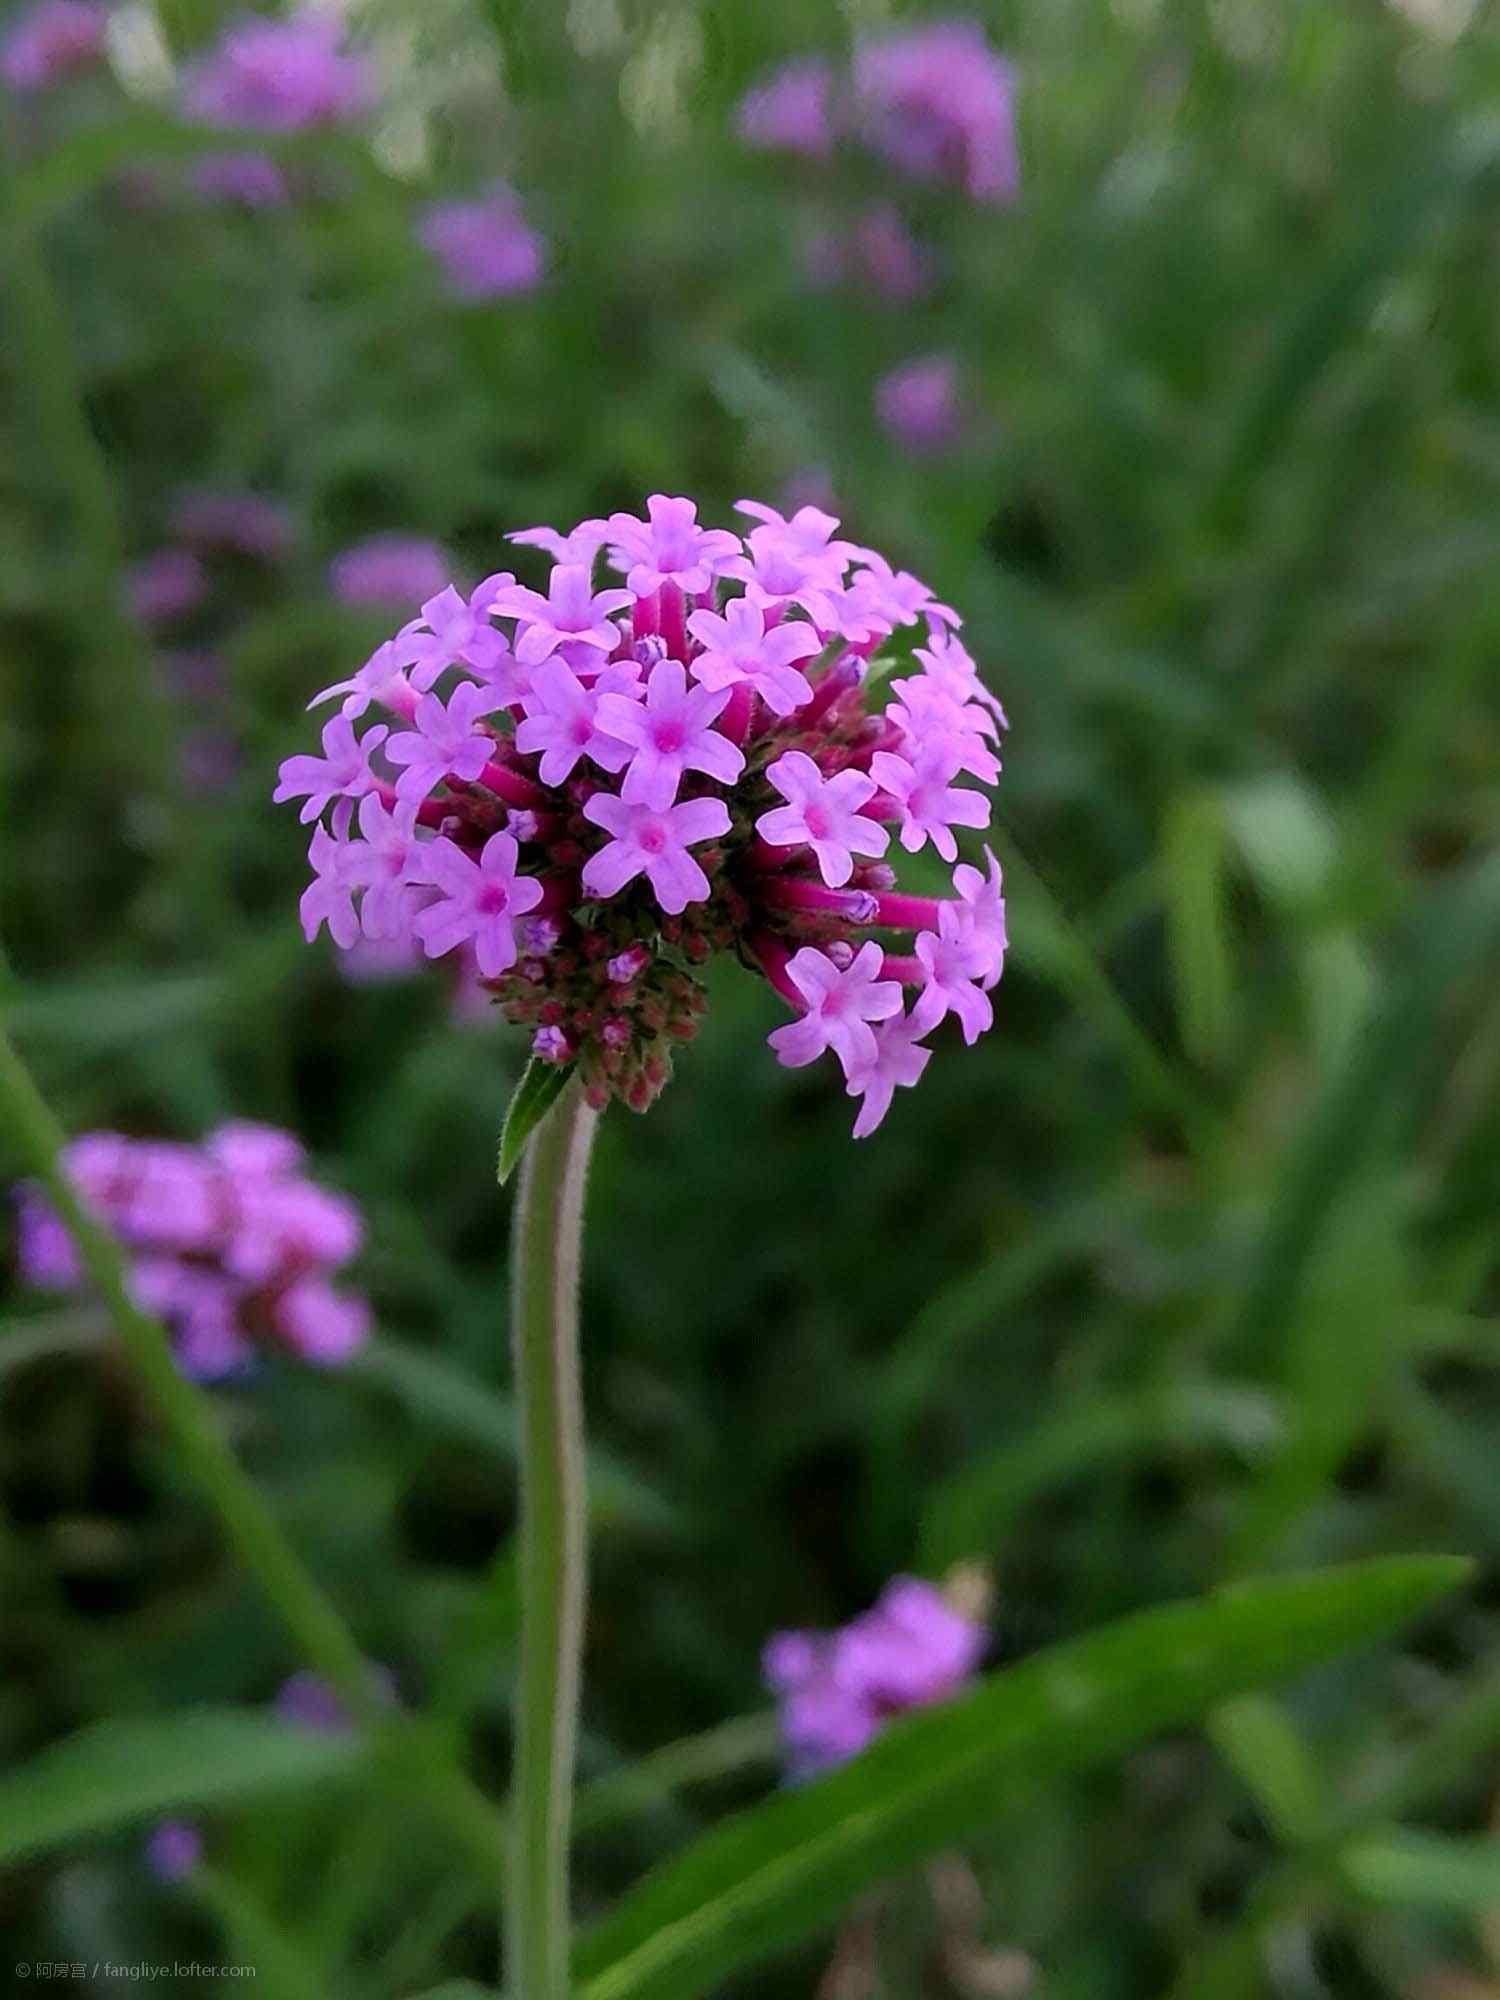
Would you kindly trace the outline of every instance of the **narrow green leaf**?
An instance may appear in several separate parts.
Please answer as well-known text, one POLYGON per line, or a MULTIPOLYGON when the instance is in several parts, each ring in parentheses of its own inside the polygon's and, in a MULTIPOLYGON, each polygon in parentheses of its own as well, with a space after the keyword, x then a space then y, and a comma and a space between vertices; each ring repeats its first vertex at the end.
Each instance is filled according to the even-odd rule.
POLYGON ((552 1064, 533 1058, 528 1064, 511 1099, 503 1125, 496 1177, 502 1186, 507 1182, 518 1165, 528 1139, 561 1093, 572 1072, 573 1065, 552 1064))
POLYGON ((1235 1027, 1235 980, 1230 948, 1225 877, 1225 831, 1222 804, 1211 792, 1196 790, 1182 794, 1170 804, 1163 827, 1162 856, 1169 955, 1183 1042, 1194 1059, 1210 1068, 1223 1061, 1235 1027))
POLYGON ((446 1983, 439 1987, 431 1989, 418 1996, 416 2000, 498 2000, 495 1990, 467 1980, 459 1980, 446 1983))
POLYGON ((1326 1819, 1324 1789, 1307 1748, 1278 1702, 1263 1694, 1247 1694, 1219 1707, 1211 1718, 1208 1732, 1217 1750, 1254 1798, 1270 1827, 1284 1842, 1299 1846, 1317 1837, 1326 1819))
POLYGON ((1374 1140, 1413 1119, 1427 1103, 1421 1086, 1430 1076, 1439 1018, 1453 1003, 1455 990, 1500 951, 1500 857, 1487 855, 1427 900, 1411 933, 1403 966, 1385 985, 1362 1031, 1351 1039, 1344 1059, 1325 1081, 1283 1163, 1279 1161, 1265 1230, 1243 1293, 1233 1338, 1239 1353, 1256 1352, 1283 1330, 1300 1292, 1310 1259, 1340 1195, 1367 1169, 1374 1140))
POLYGON ((1340 1855, 1340 1871, 1348 1886, 1371 1901, 1454 1910, 1500 1909, 1500 1839, 1485 1837, 1450 1837, 1422 1831, 1399 1830, 1351 1842, 1340 1855))
POLYGON ((575 1833, 595 1832, 670 1800, 678 1789, 739 1773, 750 1767, 773 1765, 782 1754, 779 1727, 775 1714, 766 1713, 737 1718, 692 1737, 684 1738, 580 1786, 575 1800, 574 1823, 575 1833))
POLYGON ((252 1968, 279 2000, 320 2000, 327 1990, 327 1981, 317 1959, 271 1913, 248 1886, 216 1870, 200 1867, 195 1873, 192 1886, 200 1901, 215 1914, 239 1963, 252 1968))
POLYGON ((1224 832, 1232 837, 1256 889, 1280 916, 1302 919, 1328 895, 1338 857, 1337 829, 1325 803, 1309 785, 1289 772, 1275 772, 1246 783, 1226 793, 1222 802, 1224 832))
MULTIPOLYGON (((391 1340, 373 1339, 347 1361, 345 1375, 377 1386, 400 1400, 412 1414, 437 1429, 491 1452, 509 1466, 517 1456, 517 1417, 514 1403, 436 1353, 391 1340)), ((687 1532, 682 1511, 639 1474, 597 1445, 589 1450, 590 1505, 596 1527, 617 1524, 655 1535, 680 1536, 687 1532)), ((0 1347, 0 1369, 3 1373, 5 1350, 0 1347)))
POLYGON ((1050 1488, 1104 1466, 1127 1463, 1151 1450, 1226 1447, 1244 1457, 1262 1457, 1282 1440, 1284 1428, 1278 1404, 1257 1387, 1229 1382, 1181 1383, 1165 1389, 1091 1400, 1076 1408, 1067 1408, 1025 1435, 982 1454, 935 1487, 925 1512, 921 1542, 923 1566, 935 1572, 1003 1543, 1021 1509, 1050 1488))
POLYGON ((1027 1785, 1116 1758, 1161 1729, 1190 1723, 1229 1697, 1385 1634, 1466 1578, 1471 1566, 1456 1558, 1398 1558, 1232 1587, 1199 1601, 1149 1612, 992 1676, 959 1701, 895 1723, 864 1755, 828 1777, 733 1817, 640 1885, 582 1943, 576 1967, 583 2000, 696 2000, 739 1969, 826 1926, 851 1898, 990 1820, 1027 1785))
POLYGON ((220 1805, 287 1788, 324 1784, 354 1771, 366 1755, 366 1744, 355 1733, 323 1733, 288 1723, 266 1712, 208 1707, 167 1716, 100 1722, 49 1748, 0 1782, 0 1864, 81 1838, 101 1835, 168 1811, 220 1805))

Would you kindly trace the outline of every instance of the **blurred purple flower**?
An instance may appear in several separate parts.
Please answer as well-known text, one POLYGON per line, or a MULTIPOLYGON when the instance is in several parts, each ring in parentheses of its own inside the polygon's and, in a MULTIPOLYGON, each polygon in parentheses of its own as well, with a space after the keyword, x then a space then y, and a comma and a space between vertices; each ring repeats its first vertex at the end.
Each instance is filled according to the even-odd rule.
POLYGON ((940 452, 956 443, 962 416, 957 365, 951 356, 931 355, 904 364, 883 377, 876 388, 876 406, 881 423, 897 443, 913 454, 925 455, 940 452))
MULTIPOLYGON (((309 1670, 298 1670, 284 1682, 275 1697, 273 1707, 283 1720, 324 1733, 336 1734, 352 1729, 355 1724, 342 1698, 330 1684, 309 1670)), ((394 1704, 396 1699, 395 1679, 386 1667, 375 1666, 370 1669, 374 1692, 380 1699, 394 1704)))
POLYGON ((186 548, 164 548, 133 566, 126 577, 127 600, 131 613, 140 623, 153 627, 175 621, 198 607, 207 595, 208 581, 198 557, 186 548))
POLYGON ((482 196, 430 204, 423 213, 418 232, 421 243, 441 264, 450 290, 463 299, 475 300, 522 294, 538 287, 547 261, 545 241, 526 223, 516 193, 503 183, 496 183, 482 196))
POLYGON ((851 80, 846 84, 823 59, 795 60, 780 67, 740 102, 737 119, 738 132, 747 145, 826 159, 841 138, 857 138, 910 178, 953 184, 977 201, 1002 202, 1016 198, 1020 175, 1014 120, 1015 73, 990 47, 979 22, 955 17, 856 39, 851 80))
POLYGON ((202 1860, 203 1846, 201 1835, 192 1823, 177 1819, 161 1821, 147 1840, 145 1852, 147 1864, 152 1874, 165 1885, 175 1885, 189 1876, 202 1860))
POLYGON ((792 1777, 801 1779, 849 1759, 867 1746, 893 1716, 952 1697, 974 1673, 986 1646, 985 1630, 953 1609, 936 1587, 914 1578, 893 1578, 874 1607, 841 1629, 822 1633, 794 1631, 775 1634, 764 1650, 762 1666, 767 1684, 779 1698, 781 1723, 792 1777))
POLYGON ((931 259, 909 231, 897 207, 884 202, 868 209, 851 227, 845 229, 823 228, 807 241, 805 256, 810 281, 821 286, 857 282, 894 303, 910 302, 927 289, 931 281, 931 259))
POLYGON ((51 88, 71 77, 99 64, 104 56, 109 14, 108 7, 85 0, 41 0, 20 16, 0 46, 0 73, 15 92, 37 92, 51 88))
POLYGON ((189 176, 189 185, 198 196, 209 202, 221 202, 250 209, 280 208, 291 204, 291 190, 287 177, 278 163, 267 154, 249 151, 205 155, 193 164, 189 176))
POLYGON ((437 596, 447 584, 451 570, 446 554, 437 543, 423 538, 391 534, 374 536, 358 542, 336 557, 330 568, 330 582, 334 595, 345 604, 402 608, 415 607, 437 596))
POLYGON ((951 18, 863 40, 856 47, 853 72, 856 121, 864 138, 896 167, 914 178, 950 182, 977 200, 1002 202, 1015 199, 1020 184, 1014 121, 1014 73, 990 48, 979 22, 951 18))
POLYGON ((375 77, 368 58, 343 48, 343 22, 331 15, 310 9, 284 20, 248 15, 229 25, 216 47, 193 68, 186 81, 183 102, 188 115, 202 123, 241 126, 269 132, 288 132, 346 122, 370 107, 375 95, 375 77))
POLYGON ((226 789, 238 774, 242 763, 240 745, 225 733, 204 730, 191 734, 184 743, 182 753, 183 780, 188 789, 198 795, 214 795, 226 789))
MULTIPOLYGON (((355 1205, 300 1175, 300 1149, 292 1136, 268 1127, 239 1123, 223 1126, 203 1146, 134 1140, 110 1133, 85 1134, 68 1146, 62 1163, 80 1196, 119 1236, 130 1254, 132 1287, 144 1305, 169 1323, 183 1371, 208 1379, 241 1371, 261 1345, 287 1348, 317 1366, 344 1360, 368 1332, 368 1312, 362 1300, 333 1292, 327 1280, 359 1247, 364 1227, 355 1205)), ((18 1191, 20 1269, 26 1281, 55 1290, 76 1290, 85 1280, 64 1227, 39 1191, 25 1186, 18 1191)))
POLYGON ((738 109, 737 127, 746 144, 762 149, 794 152, 819 159, 831 154, 837 133, 832 112, 833 76, 830 65, 820 58, 793 60, 775 71, 766 82, 745 95, 738 109))
POLYGON ((201 489, 181 494, 172 516, 172 530, 179 540, 200 550, 227 552, 269 563, 282 561, 292 552, 296 530, 285 507, 251 491, 201 489))

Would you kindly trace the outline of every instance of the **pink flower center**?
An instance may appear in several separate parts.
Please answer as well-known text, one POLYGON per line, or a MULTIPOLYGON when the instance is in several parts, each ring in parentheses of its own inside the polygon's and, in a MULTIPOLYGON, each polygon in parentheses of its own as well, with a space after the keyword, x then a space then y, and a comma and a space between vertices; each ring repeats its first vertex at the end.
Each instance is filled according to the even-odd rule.
POLYGON ((655 856, 663 853, 668 845, 667 830, 658 822, 647 822, 639 831, 637 838, 640 849, 646 854, 655 856))
POLYGON ((652 737, 656 749, 663 754, 677 754, 682 750, 684 739, 684 731, 680 722, 673 720, 657 722, 652 729, 652 737))
POLYGON ((827 838, 831 831, 831 817, 826 807, 818 803, 812 803, 804 808, 803 819, 809 835, 816 840, 827 838))
POLYGON ((488 880, 481 889, 477 901, 478 911, 487 918, 505 913, 510 905, 510 886, 502 881, 488 880))

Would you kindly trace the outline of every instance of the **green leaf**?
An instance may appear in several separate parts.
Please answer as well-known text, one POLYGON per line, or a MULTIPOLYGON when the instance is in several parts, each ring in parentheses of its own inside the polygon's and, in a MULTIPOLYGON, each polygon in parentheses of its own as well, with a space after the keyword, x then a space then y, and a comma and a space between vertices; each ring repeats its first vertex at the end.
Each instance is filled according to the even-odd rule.
POLYGON ((1305 1745, 1280 1705, 1264 1694, 1247 1694, 1221 1706, 1210 1719, 1209 1734, 1217 1750, 1255 1799, 1268 1825, 1287 1843, 1300 1846, 1316 1838, 1326 1819, 1324 1788, 1305 1745))
POLYGON ((1162 836, 1168 948, 1183 1042, 1196 1061, 1210 1067, 1224 1061, 1235 1026, 1235 976, 1230 947, 1225 874, 1225 833, 1222 804, 1212 792, 1197 790, 1183 793, 1169 805, 1162 836))
POLYGON ((1407 1904, 1439 1909, 1468 1910, 1500 1908, 1500 1839, 1480 1837, 1451 1837, 1420 1831, 1399 1830, 1350 1843, 1340 1854, 1340 1871, 1347 1884, 1359 1895, 1380 1903, 1407 1904))
POLYGON ((1441 1018, 1452 1008, 1456 991, 1500 951, 1500 857, 1486 855, 1427 900, 1410 936, 1404 964, 1384 986, 1362 1031, 1351 1040, 1340 1066, 1327 1077, 1284 1161, 1279 1162, 1264 1232, 1243 1292, 1232 1339, 1238 1353, 1258 1353, 1283 1330, 1295 1307, 1311 1259, 1339 1197, 1366 1171, 1377 1138, 1398 1142, 1427 1102, 1425 1090, 1441 1018))
POLYGON ((195 1873, 192 1886, 197 1898, 215 1914, 240 1964, 254 1967, 257 1979, 265 1976, 267 1988, 283 2000, 320 2000, 327 1988, 321 1967, 298 1938, 282 1926, 248 1886, 213 1869, 201 1867, 195 1873))
MULTIPOLYGON (((509 1466, 517 1457, 517 1415, 514 1403, 436 1353, 395 1341, 373 1339, 349 1359, 344 1372, 350 1378, 374 1384, 400 1400, 412 1414, 440 1431, 489 1451, 509 1466)), ((591 1513, 596 1527, 619 1524, 649 1534, 682 1537, 688 1530, 681 1510, 638 1473, 603 1448, 594 1445, 588 1453, 591 1513)), ((0 1346, 0 1374, 4 1370, 6 1350, 0 1346)))
POLYGON ((1027 1788, 1120 1756, 1159 1730, 1189 1723, 1230 1697, 1384 1634, 1466 1579, 1471 1566, 1457 1558, 1397 1558, 1232 1587, 1202 1600, 1142 1614, 1088 1638, 1042 1652, 948 1705, 895 1722, 865 1754, 830 1776, 733 1817, 639 1885, 582 1943, 577 1962, 581 2000, 696 2000, 740 1968, 819 1930, 852 1898, 991 1820, 1027 1788))
POLYGON ((81 1838, 97 1836, 169 1811, 221 1805, 288 1788, 323 1784, 353 1772, 367 1754, 364 1742, 353 1732, 328 1734, 297 1726, 261 1711, 206 1707, 161 1717, 104 1721, 49 1748, 0 1782, 0 1864, 81 1838))
POLYGON ((1189 1383, 1091 1400, 1076 1408, 1067 1407, 1023 1436, 981 1454, 935 1488, 925 1510, 922 1537, 922 1566, 935 1572, 1003 1543, 1022 1508, 1049 1489, 1097 1469, 1131 1461, 1151 1451, 1225 1447, 1248 1459, 1263 1456, 1281 1441, 1284 1427, 1278 1403, 1254 1386, 1230 1382, 1189 1383))
POLYGON ((782 1753, 777 1716, 767 1713, 737 1718, 695 1736, 682 1739, 580 1786, 575 1800, 574 1827, 576 1833, 596 1832, 670 1800, 680 1788, 742 1773, 747 1767, 776 1764, 782 1753))
POLYGON ((533 1058, 528 1064, 512 1097, 506 1114, 500 1142, 497 1177, 501 1186, 507 1182, 516 1168, 529 1138, 563 1090, 572 1072, 573 1064, 552 1064, 533 1058))
POLYGON ((467 1980, 459 1980, 446 1983, 439 1987, 431 1989, 418 1996, 416 2000, 498 2000, 495 1990, 467 1980))

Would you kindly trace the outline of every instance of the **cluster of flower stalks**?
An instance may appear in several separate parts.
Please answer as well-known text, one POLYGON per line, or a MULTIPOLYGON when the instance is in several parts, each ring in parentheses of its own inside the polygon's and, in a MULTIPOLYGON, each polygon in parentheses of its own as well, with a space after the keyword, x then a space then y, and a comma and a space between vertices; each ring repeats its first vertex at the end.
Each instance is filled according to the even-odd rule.
POLYGON ((857 1137, 879 1125, 897 1087, 916 1084, 930 1058, 926 1040, 951 1013, 970 1044, 988 1025, 1006 946, 999 866, 956 865, 948 898, 900 894, 888 856, 930 847, 949 865, 958 859, 954 829, 987 827, 1003 712, 958 636, 961 620, 915 577, 837 535, 837 520, 809 506, 791 516, 746 500, 747 533, 701 526, 691 500, 656 495, 645 511, 510 537, 552 559, 540 588, 501 571, 466 596, 446 588, 354 675, 313 698, 342 704, 322 733, 322 755, 295 755, 282 765, 276 800, 302 800, 314 877, 300 908, 309 939, 326 925, 336 944, 416 940, 430 958, 471 951, 484 984, 544 1062, 578 1069, 589 1102, 647 1109, 671 1075, 674 1048, 694 1037, 706 1006, 700 968, 724 951, 767 980, 797 1017, 769 1038, 781 1062, 800 1067, 831 1051, 859 1105, 857 1137))

